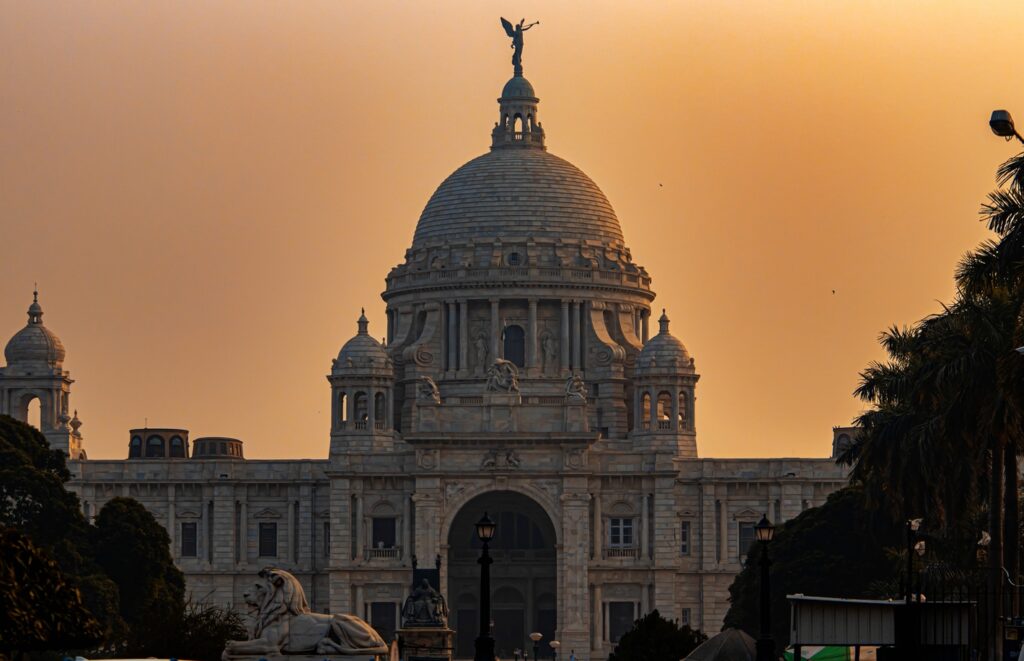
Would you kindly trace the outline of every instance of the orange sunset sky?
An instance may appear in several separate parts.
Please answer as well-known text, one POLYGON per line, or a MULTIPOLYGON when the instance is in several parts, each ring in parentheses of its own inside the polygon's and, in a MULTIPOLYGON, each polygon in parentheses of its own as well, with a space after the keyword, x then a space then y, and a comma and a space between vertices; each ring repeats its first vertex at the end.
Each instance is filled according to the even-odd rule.
POLYGON ((0 342, 21 329, 36 280, 47 325, 63 339, 90 458, 126 458, 130 426, 181 426, 198 435, 239 436, 249 458, 327 457, 330 365, 365 305, 372 334, 384 336, 383 277, 404 255, 421 209, 436 186, 456 167, 487 149, 511 53, 498 16, 542 21, 526 35, 525 73, 537 89, 548 148, 587 172, 607 194, 619 217, 634 258, 652 274, 657 294, 701 372, 697 408, 699 450, 703 456, 826 456, 833 426, 847 424, 863 406, 851 396, 861 369, 883 355, 875 340, 883 327, 915 321, 951 297, 954 261, 988 234, 976 214, 999 164, 1017 149, 991 135, 986 122, 991 109, 1006 107, 1024 120, 1023 3, 962 1, 451 2, 329 1, 36 2, 2 0, 0 9, 0 342))

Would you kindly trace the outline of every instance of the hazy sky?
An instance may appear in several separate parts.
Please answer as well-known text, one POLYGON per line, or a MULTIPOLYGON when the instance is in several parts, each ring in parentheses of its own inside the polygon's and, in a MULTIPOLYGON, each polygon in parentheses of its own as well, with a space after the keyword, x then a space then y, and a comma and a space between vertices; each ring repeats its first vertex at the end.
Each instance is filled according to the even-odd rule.
POLYGON ((39 282, 46 323, 62 338, 90 457, 125 457, 130 426, 182 426, 197 435, 240 436, 248 457, 325 457, 328 449, 329 367, 365 305, 374 335, 384 335, 383 277, 404 255, 423 204, 449 172, 487 149, 511 53, 498 16, 542 20, 527 36, 523 65, 538 94, 548 148, 588 172, 613 202, 635 260, 652 274, 656 291, 702 375, 698 388, 699 450, 703 456, 826 456, 833 426, 847 424, 862 407, 851 395, 863 366, 882 355, 875 340, 883 327, 917 320, 950 296, 956 258, 987 235, 976 214, 999 163, 1017 149, 989 134, 990 110, 1005 106, 1024 120, 1024 66, 1020 60, 1024 2, 935 1, 479 2, 302 1, 44 2, 0 0, 0 342, 23 326, 34 280, 39 282))

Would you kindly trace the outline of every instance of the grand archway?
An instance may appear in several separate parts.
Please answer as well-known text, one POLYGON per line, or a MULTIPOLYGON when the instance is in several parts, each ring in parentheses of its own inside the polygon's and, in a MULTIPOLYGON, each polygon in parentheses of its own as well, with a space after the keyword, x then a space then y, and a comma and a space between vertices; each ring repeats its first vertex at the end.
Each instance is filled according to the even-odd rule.
POLYGON ((475 497, 459 510, 452 524, 448 538, 448 594, 451 606, 452 625, 456 632, 456 657, 462 659, 472 658, 479 627, 479 588, 480 570, 477 560, 481 551, 474 525, 486 511, 498 527, 490 550, 494 561, 491 567, 492 618, 497 657, 512 658, 514 649, 529 647, 528 633, 539 630, 547 641, 552 639, 556 628, 556 532, 550 517, 538 503, 523 494, 510 491, 493 491, 475 497))

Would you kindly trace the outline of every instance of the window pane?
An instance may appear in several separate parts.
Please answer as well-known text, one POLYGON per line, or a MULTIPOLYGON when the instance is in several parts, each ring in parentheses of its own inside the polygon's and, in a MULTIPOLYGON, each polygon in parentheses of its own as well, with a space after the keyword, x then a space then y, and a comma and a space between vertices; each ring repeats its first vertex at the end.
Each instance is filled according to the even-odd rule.
POLYGON ((396 521, 394 517, 377 517, 373 519, 373 531, 372 546, 375 548, 396 548, 396 521))
POLYGON ((622 636, 624 634, 632 628, 634 617, 634 606, 633 602, 608 602, 609 633, 610 642, 617 643, 622 636))
POLYGON ((396 627, 396 607, 394 603, 390 602, 374 602, 370 604, 370 623, 386 642, 390 643, 394 638, 396 627))
POLYGON ((754 523, 741 523, 739 525, 739 554, 742 558, 748 555, 755 539, 754 523))
POLYGON ((681 555, 690 555, 690 521, 685 521, 681 523, 681 555))
POLYGON ((197 527, 195 522, 183 522, 181 525, 181 557, 197 557, 197 527))
POLYGON ((259 523, 259 557, 277 557, 277 523, 259 523))

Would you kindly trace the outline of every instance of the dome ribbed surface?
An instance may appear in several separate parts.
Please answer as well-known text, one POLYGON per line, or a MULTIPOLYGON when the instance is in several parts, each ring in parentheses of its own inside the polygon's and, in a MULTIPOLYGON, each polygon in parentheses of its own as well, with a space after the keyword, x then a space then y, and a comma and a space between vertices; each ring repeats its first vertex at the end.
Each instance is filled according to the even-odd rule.
POLYGON ((50 366, 59 366, 65 358, 65 350, 60 340, 52 331, 40 324, 30 324, 14 335, 5 347, 4 354, 8 365, 32 363, 43 364, 50 366))
POLYGON ((691 358, 683 343, 669 332, 669 319, 664 312, 659 320, 660 332, 646 342, 637 357, 636 364, 637 374, 642 374, 647 371, 680 368, 690 369, 691 358))
POLYGON ((503 99, 518 98, 536 98, 536 93, 532 85, 528 80, 521 76, 515 76, 506 83, 501 94, 503 99))
POLYGON ((428 202, 418 222, 413 244, 434 240, 461 241, 469 239, 505 239, 513 237, 557 238, 598 240, 605 244, 624 241, 617 216, 604 194, 588 176, 569 162, 540 149, 511 149, 495 149, 463 165, 440 185, 428 202))

